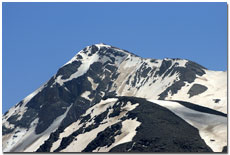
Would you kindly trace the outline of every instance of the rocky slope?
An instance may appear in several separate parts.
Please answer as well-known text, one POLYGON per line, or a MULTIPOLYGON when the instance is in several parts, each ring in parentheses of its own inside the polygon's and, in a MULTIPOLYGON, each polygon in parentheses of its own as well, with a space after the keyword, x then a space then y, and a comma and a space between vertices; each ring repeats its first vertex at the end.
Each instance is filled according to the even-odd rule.
POLYGON ((213 151, 217 152, 226 151, 227 139, 227 73, 219 71, 211 71, 189 60, 175 59, 145 59, 129 52, 109 45, 101 44, 95 44, 82 50, 68 62, 58 70, 56 74, 46 83, 13 107, 3 115, 3 152, 32 152, 36 151, 41 152, 55 152, 59 151, 66 152, 77 152, 81 151, 88 152, 95 151, 110 152, 138 152, 142 151, 147 152, 208 152, 213 151))

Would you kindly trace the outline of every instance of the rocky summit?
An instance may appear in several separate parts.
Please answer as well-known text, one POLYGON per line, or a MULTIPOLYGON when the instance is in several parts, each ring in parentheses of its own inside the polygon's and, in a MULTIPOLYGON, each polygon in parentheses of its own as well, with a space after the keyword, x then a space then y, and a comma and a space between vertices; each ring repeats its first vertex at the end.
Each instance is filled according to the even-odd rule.
POLYGON ((109 45, 101 44, 94 44, 96 45, 88 46, 79 52, 68 62, 61 67, 53 77, 46 83, 19 102, 5 113, 2 117, 2 142, 3 152, 164 152, 168 153, 183 152, 200 152, 204 153, 213 152, 227 152, 227 72, 219 71, 212 71, 194 62, 183 59, 174 59, 166 58, 162 60, 152 58, 150 59, 142 58, 132 53, 109 45))

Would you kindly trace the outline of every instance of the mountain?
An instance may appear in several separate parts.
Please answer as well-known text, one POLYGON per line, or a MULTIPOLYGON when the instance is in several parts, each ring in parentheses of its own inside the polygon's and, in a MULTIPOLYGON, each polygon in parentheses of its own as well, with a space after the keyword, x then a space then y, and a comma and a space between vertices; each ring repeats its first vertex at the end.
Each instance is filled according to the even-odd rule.
POLYGON ((172 59, 166 58, 162 60, 156 59, 146 59, 124 50, 109 45, 101 44, 97 44, 88 46, 75 55, 72 59, 59 69, 54 76, 38 89, 29 95, 10 109, 4 114, 2 119, 3 143, 3 152, 10 152, 111 152, 223 152, 227 152, 227 72, 209 70, 202 66, 192 61, 181 59, 172 59))

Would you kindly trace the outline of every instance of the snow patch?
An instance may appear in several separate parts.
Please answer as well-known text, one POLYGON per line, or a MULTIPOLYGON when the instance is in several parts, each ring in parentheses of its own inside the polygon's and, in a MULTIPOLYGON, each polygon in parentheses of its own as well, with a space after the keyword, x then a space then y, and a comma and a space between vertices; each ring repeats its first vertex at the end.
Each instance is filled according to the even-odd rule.
POLYGON ((10 129, 14 128, 14 124, 10 124, 8 121, 5 121, 3 125, 4 126, 9 129, 10 129))
POLYGON ((104 47, 108 48, 112 47, 110 45, 106 45, 102 43, 98 43, 100 44, 95 44, 95 47, 96 45, 99 49, 100 51, 100 48, 104 47))
POLYGON ((133 66, 137 66, 141 61, 142 60, 138 57, 132 56, 133 55, 128 55, 126 59, 128 58, 131 60, 123 62, 126 63, 121 67, 125 68, 129 68, 133 66))
POLYGON ((87 110, 85 114, 84 113, 83 117, 88 115, 89 113, 91 117, 92 118, 100 114, 105 111, 105 110, 113 105, 118 99, 116 98, 110 98, 106 100, 101 100, 101 101, 100 103, 95 105, 87 110))
POLYGON ((92 78, 88 76, 87 78, 90 83, 91 83, 93 91, 94 89, 95 91, 98 85, 96 82, 95 84, 92 78))
POLYGON ((180 64, 177 66, 182 67, 186 67, 186 63, 189 61, 185 60, 176 60, 177 64, 178 63, 180 64))
MULTIPOLYGON (((37 125, 39 119, 38 118, 36 119, 32 122, 30 127, 29 130, 22 128, 16 128, 16 130, 14 130, 14 134, 11 135, 9 140, 5 141, 7 144, 5 148, 3 148, 3 151, 6 152, 33 152, 37 150, 40 146, 40 145, 44 143, 44 141, 48 139, 51 133, 59 126, 61 122, 65 117, 67 113, 71 106, 67 108, 66 112, 62 115, 56 118, 52 124, 51 123, 50 127, 40 134, 37 135, 35 132, 35 129, 37 125), (14 135, 17 135, 17 137, 15 140, 14 135)), ((8 135, 3 135, 6 136, 8 135)))
POLYGON ((65 129, 61 134, 60 132, 59 138, 58 140, 54 142, 50 150, 50 152, 52 152, 57 149, 60 145, 62 140, 62 138, 70 136, 73 132, 77 130, 81 127, 82 127, 83 124, 80 124, 80 120, 77 120, 79 121, 73 123, 66 128, 65 129))
POLYGON ((75 78, 77 78, 81 76, 87 72, 91 64, 92 65, 94 62, 98 61, 99 57, 97 54, 97 53, 95 54, 90 57, 85 57, 82 61, 82 63, 78 69, 78 71, 74 73, 67 79, 62 79, 62 75, 59 75, 55 80, 54 84, 57 83, 61 85, 61 86, 66 82, 71 80, 75 78))
POLYGON ((90 101, 91 101, 93 100, 88 97, 91 93, 90 91, 84 91, 86 92, 82 93, 81 97, 82 97, 90 101))
POLYGON ((62 67, 68 65, 66 64, 70 64, 75 61, 79 59, 78 58, 77 59, 78 55, 82 55, 80 54, 84 51, 82 50, 78 52, 78 54, 77 54, 69 61, 62 66, 62 67))
POLYGON ((124 121, 123 120, 122 125, 121 134, 116 136, 115 138, 115 142, 111 145, 108 147, 109 146, 100 147, 94 150, 93 152, 108 152, 114 147, 120 144, 126 143, 132 141, 133 138, 136 134, 136 128, 140 126, 141 122, 138 122, 137 119, 129 119, 124 121))
POLYGON ((32 132, 34 131, 36 126, 38 122, 38 119, 35 119, 31 124, 30 129, 28 130, 25 128, 21 128, 17 127, 14 131, 13 133, 9 134, 3 136, 3 152, 13 152, 18 145, 21 146, 19 145, 21 142, 23 146, 23 143, 27 143, 27 141, 24 142, 24 139, 25 141, 26 137, 31 136, 32 132))
POLYGON ((138 122, 137 119, 138 118, 131 120, 133 119, 131 119, 123 121, 122 124, 121 134, 115 137, 115 142, 114 146, 124 143, 126 143, 132 141, 133 138, 136 134, 136 128, 140 126, 141 122, 138 122))

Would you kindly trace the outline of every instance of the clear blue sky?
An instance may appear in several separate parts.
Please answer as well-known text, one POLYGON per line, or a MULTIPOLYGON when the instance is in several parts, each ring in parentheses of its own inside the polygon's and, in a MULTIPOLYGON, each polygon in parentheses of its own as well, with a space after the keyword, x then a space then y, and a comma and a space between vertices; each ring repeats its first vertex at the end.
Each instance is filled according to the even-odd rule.
POLYGON ((227 3, 3 3, 3 28, 3 52, 3 113, 43 84, 53 76, 59 68, 75 55, 75 54, 86 46, 101 42, 125 49, 142 57, 155 58, 161 59, 166 57, 173 58, 183 58, 192 60, 212 70, 227 70, 227 3))

